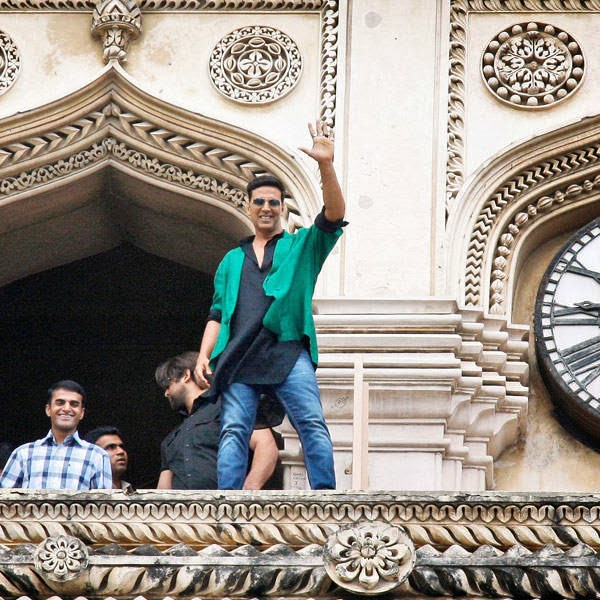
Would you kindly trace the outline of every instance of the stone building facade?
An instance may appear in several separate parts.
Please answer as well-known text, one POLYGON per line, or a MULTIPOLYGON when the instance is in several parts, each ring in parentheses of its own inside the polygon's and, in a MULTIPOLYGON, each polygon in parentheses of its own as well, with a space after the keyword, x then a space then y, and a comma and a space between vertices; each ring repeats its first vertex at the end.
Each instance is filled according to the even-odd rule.
MULTIPOLYGON (((336 129, 336 165, 347 201, 349 225, 320 277, 314 306, 320 346, 319 384, 334 443, 340 493, 320 500, 307 493, 301 452, 292 428, 283 424, 286 493, 270 498, 141 494, 135 498, 1 492, 0 588, 2 596, 177 597, 244 595, 309 596, 396 591, 401 595, 598 596, 599 530, 596 493, 600 477, 595 430, 600 369, 600 267, 593 221, 600 216, 599 183, 600 2, 593 0, 100 0, 0 0, 0 280, 6 301, 3 405, 10 407, 25 363, 51 377, 50 361, 60 365, 60 349, 41 352, 49 330, 55 347, 69 322, 90 333, 93 323, 119 320, 104 289, 128 284, 115 263, 126 255, 141 275, 153 259, 162 261, 146 273, 168 290, 172 274, 184 281, 184 267, 203 276, 197 304, 205 309, 213 272, 222 254, 251 230, 243 209, 245 183, 260 172, 277 174, 289 188, 289 230, 309 224, 320 209, 319 181, 314 167, 297 148, 306 143, 306 123, 320 117, 336 129), (372 557, 372 540, 387 548, 382 568, 343 566, 346 545, 372 557), (57 281, 81 278, 106 257, 87 285, 87 303, 56 296, 57 281), (562 270, 583 277, 581 296, 543 311, 562 280, 562 270), (55 332, 38 312, 50 303, 63 320, 55 332), (56 567, 56 552, 74 557, 73 580, 56 567), (288 590, 275 573, 278 564, 298 577, 288 590), (412 490, 415 495, 381 494, 373 490, 412 490), (203 584, 212 565, 228 565, 203 584), (559 268, 554 280, 543 277, 551 263, 559 268)), ((132 306, 128 334, 73 343, 76 370, 106 394, 95 419, 117 414, 136 431, 135 409, 141 405, 158 432, 164 416, 135 374, 176 350, 176 340, 199 340, 200 328, 190 331, 174 307, 149 308, 161 286, 141 292, 132 306), (164 324, 152 339, 133 329, 147 312, 164 324), (90 367, 99 354, 107 369, 90 367)), ((30 434, 19 417, 3 413, 3 435, 15 443, 30 434)), ((23 413, 39 411, 38 400, 24 400, 23 413)))

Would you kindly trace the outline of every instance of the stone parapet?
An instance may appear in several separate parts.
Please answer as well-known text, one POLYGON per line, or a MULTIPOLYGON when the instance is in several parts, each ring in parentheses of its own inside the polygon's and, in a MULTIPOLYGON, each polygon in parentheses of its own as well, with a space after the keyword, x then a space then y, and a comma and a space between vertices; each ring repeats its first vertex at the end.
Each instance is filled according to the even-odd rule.
POLYGON ((121 491, 69 492, 2 490, 0 496, 0 598, 198 598, 251 597, 334 598, 349 592, 393 598, 439 596, 530 598, 599 598, 600 530, 599 495, 561 496, 534 494, 401 494, 397 492, 264 492, 138 491, 127 496, 121 491))

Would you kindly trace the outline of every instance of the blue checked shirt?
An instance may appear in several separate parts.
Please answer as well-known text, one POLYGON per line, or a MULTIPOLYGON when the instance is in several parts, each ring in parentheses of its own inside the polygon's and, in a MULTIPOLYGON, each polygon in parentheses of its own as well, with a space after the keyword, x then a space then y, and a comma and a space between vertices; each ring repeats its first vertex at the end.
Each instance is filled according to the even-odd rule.
POLYGON ((98 446, 81 440, 77 432, 70 435, 58 446, 50 430, 46 437, 20 446, 13 451, 0 477, 0 488, 64 489, 73 490, 108 489, 112 488, 112 475, 109 454, 98 446))

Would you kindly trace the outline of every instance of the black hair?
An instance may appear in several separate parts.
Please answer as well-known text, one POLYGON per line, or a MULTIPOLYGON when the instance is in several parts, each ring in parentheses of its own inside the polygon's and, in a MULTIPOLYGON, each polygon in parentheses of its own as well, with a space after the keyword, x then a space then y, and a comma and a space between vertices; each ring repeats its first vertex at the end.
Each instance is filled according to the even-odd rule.
POLYGON ((54 384, 48 389, 47 394, 47 405, 50 405, 53 393, 59 389, 64 389, 79 394, 82 398, 82 404, 85 405, 87 400, 86 393, 83 387, 78 383, 72 380, 61 380, 54 384))
POLYGON ((193 374, 199 354, 198 352, 188 351, 175 356, 168 359, 159 365, 155 371, 155 379, 158 385, 162 390, 166 390, 171 380, 179 380, 183 375, 187 369, 193 374))
POLYGON ((248 198, 250 198, 252 191, 260 187, 275 187, 281 191, 282 200, 287 195, 283 184, 280 179, 272 175, 262 175, 257 177, 256 177, 247 184, 247 190, 248 198))
POLYGON ((110 425, 100 426, 93 429, 86 433, 83 437, 83 439, 93 444, 95 444, 99 438, 105 435, 115 435, 121 438, 122 441, 125 442, 123 435, 117 427, 110 425))

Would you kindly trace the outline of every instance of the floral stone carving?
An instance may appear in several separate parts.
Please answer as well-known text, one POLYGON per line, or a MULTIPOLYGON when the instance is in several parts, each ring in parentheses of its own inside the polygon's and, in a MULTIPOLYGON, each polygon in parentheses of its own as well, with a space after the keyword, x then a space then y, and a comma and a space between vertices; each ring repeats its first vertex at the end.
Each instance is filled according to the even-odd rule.
POLYGON ((89 562, 88 550, 82 541, 74 537, 63 535, 46 538, 38 547, 34 555, 35 568, 48 579, 59 581, 67 581, 79 577, 88 566, 89 562))
POLYGON ((0 30, 0 95, 7 91, 14 83, 20 71, 20 56, 17 48, 13 40, 5 33, 0 30))
POLYGON ((92 34, 97 37, 102 38, 104 48, 103 53, 104 62, 108 63, 111 59, 124 63, 127 59, 127 50, 130 39, 134 39, 140 35, 142 29, 141 20, 141 12, 135 0, 101 0, 94 8, 92 20, 92 34))
POLYGON ((516 24, 500 32, 488 45, 483 54, 481 68, 483 78, 487 87, 496 98, 510 105, 533 109, 546 107, 565 99, 574 93, 580 86, 585 71, 585 60, 579 45, 569 33, 555 26, 537 22, 516 24))
POLYGON ((413 544, 403 529, 380 522, 358 524, 340 529, 328 539, 324 552, 324 564, 329 577, 342 588, 361 594, 381 594, 393 589, 401 584, 410 574, 415 564, 416 556, 413 544))
POLYGON ((209 72, 212 83, 221 94, 235 101, 248 104, 259 104, 271 102, 285 96, 298 83, 302 70, 302 59, 298 46, 289 36, 279 30, 269 27, 251 26, 235 30, 221 39, 212 52, 209 63, 209 72))

